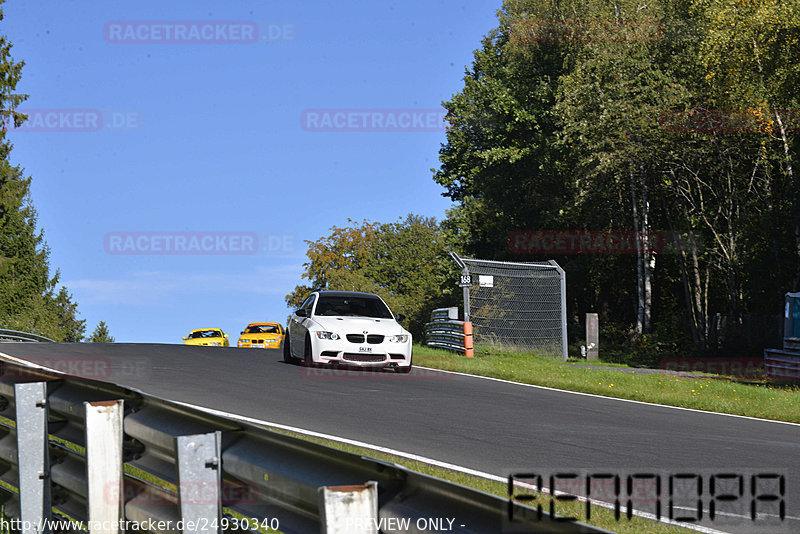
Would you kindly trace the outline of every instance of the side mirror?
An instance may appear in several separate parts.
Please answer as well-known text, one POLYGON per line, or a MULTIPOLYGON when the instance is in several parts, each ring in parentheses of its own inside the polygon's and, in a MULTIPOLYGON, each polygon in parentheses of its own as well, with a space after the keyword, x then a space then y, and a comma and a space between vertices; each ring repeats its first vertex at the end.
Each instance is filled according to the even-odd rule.
POLYGON ((188 338, 184 337, 181 339, 185 340, 188 338))
POLYGON ((228 339, 226 338, 228 338, 228 335, 226 334, 224 334, 224 338, 228 339))
POLYGON ((308 316, 306 310, 304 309, 300 309, 296 311, 295 310, 295 315, 297 315, 299 317, 306 317, 308 316))
POLYGON ((241 330, 240 335, 243 335, 244 333, 244 331, 242 331, 241 330))
POLYGON ((397 314, 395 314, 395 320, 399 322, 404 320, 407 317, 403 314, 399 313, 397 314))

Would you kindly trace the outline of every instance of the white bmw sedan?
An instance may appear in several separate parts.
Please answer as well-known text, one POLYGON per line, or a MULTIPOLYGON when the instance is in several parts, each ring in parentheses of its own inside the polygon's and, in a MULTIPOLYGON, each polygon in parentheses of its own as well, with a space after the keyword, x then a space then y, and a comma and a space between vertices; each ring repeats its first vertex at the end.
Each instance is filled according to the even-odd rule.
POLYGON ((395 316, 381 298, 374 294, 343 291, 319 291, 311 294, 291 316, 284 345, 284 361, 289 362, 301 362, 306 366, 323 365, 342 365, 346 366, 393 369, 401 373, 409 373, 412 366, 412 335, 397 322, 403 319, 402 315, 395 316))

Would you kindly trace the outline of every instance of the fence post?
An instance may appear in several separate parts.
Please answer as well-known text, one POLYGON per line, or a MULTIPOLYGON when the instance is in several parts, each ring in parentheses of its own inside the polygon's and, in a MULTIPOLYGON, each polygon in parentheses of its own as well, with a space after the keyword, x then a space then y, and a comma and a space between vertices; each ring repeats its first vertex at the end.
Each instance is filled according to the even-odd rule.
POLYGON ((48 525, 51 515, 51 498, 49 458, 47 386, 46 382, 33 382, 14 384, 15 393, 17 445, 19 480, 20 516, 22 523, 21 534, 41 534, 49 531, 48 525), (45 527, 40 531, 39 526, 45 527))
POLYGON ((219 522, 221 514, 221 432, 217 431, 212 433, 181 436, 176 437, 176 443, 178 470, 178 489, 181 519, 183 520, 183 534, 214 534, 219 532, 219 522))
POLYGON ((118 400, 95 402, 85 402, 85 417, 87 488, 89 531, 93 534, 101 532, 105 534, 116 534, 122 530, 123 508, 123 463, 122 452, 123 430, 123 400, 118 400), (92 526, 101 526, 95 530, 92 526))
POLYGON ((465 356, 470 358, 474 357, 473 334, 473 326, 471 322, 463 322, 465 356))
POLYGON ((586 313, 586 357, 587 361, 592 360, 597 360, 599 357, 599 321, 597 313, 586 313))
POLYGON ((556 268, 559 274, 560 290, 561 319, 562 355, 562 361, 568 361, 568 348, 567 325, 567 308, 566 285, 566 274, 564 269, 559 266, 555 260, 549 260, 549 263, 555 268, 556 268))
POLYGON ((322 534, 350 534, 354 532, 365 534, 378 534, 378 513, 377 482, 371 481, 361 485, 319 487, 321 530, 322 534))

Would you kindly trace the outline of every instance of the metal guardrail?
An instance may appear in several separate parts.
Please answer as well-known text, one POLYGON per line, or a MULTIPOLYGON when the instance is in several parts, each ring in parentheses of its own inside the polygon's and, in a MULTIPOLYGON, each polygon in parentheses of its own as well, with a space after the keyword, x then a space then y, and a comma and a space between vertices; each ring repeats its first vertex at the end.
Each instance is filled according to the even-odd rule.
POLYGON ((0 379, 0 497, 6 516, 23 520, 22 534, 34 534, 39 520, 63 518, 82 522, 61 530, 118 533, 134 521, 150 532, 216 533, 244 526, 246 531, 298 533, 378 533, 412 533, 439 532, 446 519, 456 519, 452 531, 464 533, 516 532, 599 533, 606 531, 578 523, 553 520, 547 514, 535 520, 535 510, 473 489, 423 475, 391 463, 334 449, 228 417, 220 416, 107 383, 79 379, 2 360, 0 379), (512 511, 514 516, 524 523, 505 524, 512 511), (372 496, 366 500, 351 498, 365 492, 372 496), (124 528, 107 528, 116 521, 124 528))
POLYGON ((5 342, 55 342, 54 340, 35 334, 13 330, 0 329, 0 343, 5 342))
POLYGON ((764 349, 764 362, 765 374, 769 377, 782 380, 800 381, 800 333, 800 293, 787 293, 785 297, 784 332, 784 338, 783 349, 764 349))
POLYGON ((424 334, 425 344, 432 347, 441 348, 461 352, 465 352, 464 333, 464 321, 457 321, 458 313, 458 308, 440 308, 432 311, 431 318, 431 322, 426 324, 424 328, 424 334))
POLYGON ((800 381, 800 351, 790 351, 778 349, 765 349, 764 354, 765 361, 764 366, 766 375, 770 377, 800 381))

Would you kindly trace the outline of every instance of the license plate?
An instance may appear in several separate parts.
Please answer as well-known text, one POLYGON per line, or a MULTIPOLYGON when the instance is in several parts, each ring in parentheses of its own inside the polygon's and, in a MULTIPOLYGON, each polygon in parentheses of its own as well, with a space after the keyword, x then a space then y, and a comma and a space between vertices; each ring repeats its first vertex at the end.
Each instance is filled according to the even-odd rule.
POLYGON ((372 351, 372 347, 359 347, 359 352, 364 352, 371 353, 372 351))

